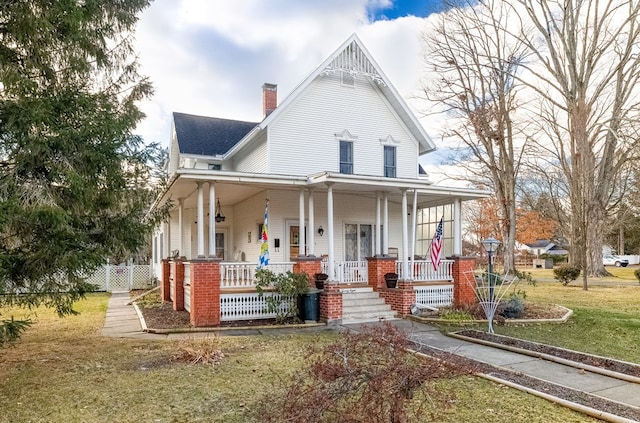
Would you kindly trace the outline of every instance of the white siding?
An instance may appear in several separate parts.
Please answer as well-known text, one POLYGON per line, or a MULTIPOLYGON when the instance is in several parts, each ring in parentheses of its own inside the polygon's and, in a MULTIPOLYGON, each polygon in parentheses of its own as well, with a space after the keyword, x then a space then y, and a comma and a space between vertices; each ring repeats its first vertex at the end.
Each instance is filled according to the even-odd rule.
POLYGON ((317 78, 297 100, 274 121, 269 129, 269 171, 273 173, 283 173, 297 175, 306 175, 322 171, 338 172, 339 168, 339 158, 338 141, 335 135, 347 130, 357 139, 354 143, 354 174, 383 176, 383 147, 380 140, 391 136, 397 143, 397 176, 404 178, 417 178, 418 154, 418 145, 391 107, 374 84, 363 78, 357 78, 354 87, 341 86, 338 75, 317 78))
MULTIPOLYGON (((260 251, 260 243, 258 239, 258 224, 263 222, 265 197, 270 199, 269 216, 269 247, 270 257, 273 262, 289 261, 287 223, 298 222, 299 214, 298 206, 299 194, 298 190, 268 190, 235 205, 235 220, 239 222, 235 230, 235 247, 244 253, 246 262, 257 263, 260 251), (275 238, 280 239, 279 252, 274 247, 275 238), (251 231, 251 242, 248 241, 248 231, 251 231)), ((344 260, 344 224, 349 223, 375 224, 375 197, 362 196, 334 193, 334 236, 336 260, 344 260)), ((328 255, 327 195, 325 191, 316 191, 314 195, 314 228, 307 228, 314 231, 315 245, 315 256, 328 255), (324 236, 320 237, 317 232, 320 225, 325 229, 324 236)), ((389 203, 389 213, 390 235, 389 246, 398 248, 402 252, 402 228, 400 219, 401 209, 400 204, 389 203)), ((308 192, 305 196, 305 217, 308 224, 308 192)))
POLYGON ((177 139, 174 127, 172 125, 170 145, 169 156, 169 167, 168 171, 169 175, 171 175, 176 172, 179 167, 180 156, 178 142, 177 144, 177 139))
POLYGON ((234 159, 235 163, 234 170, 240 172, 267 173, 267 143, 266 130, 253 145, 244 150, 236 155, 234 159))

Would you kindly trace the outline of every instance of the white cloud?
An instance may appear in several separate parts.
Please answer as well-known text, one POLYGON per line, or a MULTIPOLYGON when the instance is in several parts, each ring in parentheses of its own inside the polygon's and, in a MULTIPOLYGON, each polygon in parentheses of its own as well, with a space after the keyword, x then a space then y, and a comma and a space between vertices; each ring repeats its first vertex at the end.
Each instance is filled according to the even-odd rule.
POLYGON ((388 5, 390 0, 327 0, 320 2, 289 0, 270 1, 256 0, 213 1, 203 0, 156 0, 142 15, 138 27, 136 44, 144 74, 150 76, 155 88, 155 97, 141 105, 147 116, 137 129, 147 142, 168 144, 171 116, 173 111, 258 122, 262 119, 261 87, 264 82, 277 83, 280 101, 330 54, 354 32, 358 34, 377 62, 399 92, 416 111, 425 105, 410 98, 418 88, 422 70, 420 33, 425 28, 425 19, 410 16, 393 20, 369 22, 369 13, 374 8, 388 5))

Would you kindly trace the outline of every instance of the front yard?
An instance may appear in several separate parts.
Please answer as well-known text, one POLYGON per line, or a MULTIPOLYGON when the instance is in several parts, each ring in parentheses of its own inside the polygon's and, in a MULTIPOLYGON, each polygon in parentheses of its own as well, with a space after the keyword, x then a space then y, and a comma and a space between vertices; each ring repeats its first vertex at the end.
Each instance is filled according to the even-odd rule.
MULTIPOLYGON (((225 353, 220 365, 214 366, 194 365, 170 360, 179 347, 177 341, 146 341, 100 337, 108 298, 107 294, 95 294, 78 304, 81 315, 60 319, 49 311, 38 310, 36 323, 15 346, 0 350, 0 422, 119 422, 140 421, 163 422, 237 422, 260 421, 249 413, 267 395, 279 391, 282 386, 277 375, 288 374, 301 367, 304 354, 310 344, 331 342, 338 335, 329 333, 213 338, 210 342, 225 353)), ((640 323, 636 317, 640 311, 640 287, 594 288, 585 293, 578 287, 565 287, 552 283, 539 283, 536 287, 523 285, 529 300, 560 303, 574 309, 577 315, 566 325, 541 325, 533 327, 498 327, 497 332, 585 350, 640 362, 638 327, 640 323)), ((456 394, 445 403, 428 404, 425 410, 425 421, 453 422, 482 420, 488 422, 520 421, 543 422, 551 421, 578 422, 597 421, 528 395, 472 376, 437 382, 438 388, 456 394)))

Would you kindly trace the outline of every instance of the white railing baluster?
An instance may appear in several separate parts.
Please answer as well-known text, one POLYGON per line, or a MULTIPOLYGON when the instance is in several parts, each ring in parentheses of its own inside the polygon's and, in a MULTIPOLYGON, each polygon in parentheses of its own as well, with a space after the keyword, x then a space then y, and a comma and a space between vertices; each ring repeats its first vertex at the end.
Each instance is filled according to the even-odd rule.
MULTIPOLYGON (((255 279, 256 263, 232 262, 224 262, 220 264, 221 285, 221 289, 228 289, 251 288, 255 288, 255 279)), ((270 263, 266 268, 277 274, 284 273, 288 271, 293 271, 294 262, 284 262, 280 263, 270 263)))
MULTIPOLYGON (((413 264, 412 277, 413 281, 436 281, 453 280, 452 273, 453 260, 441 260, 439 267, 435 272, 433 269, 431 260, 414 260, 413 264)), ((396 261, 396 273, 398 273, 400 279, 404 278, 402 271, 402 261, 396 261)))

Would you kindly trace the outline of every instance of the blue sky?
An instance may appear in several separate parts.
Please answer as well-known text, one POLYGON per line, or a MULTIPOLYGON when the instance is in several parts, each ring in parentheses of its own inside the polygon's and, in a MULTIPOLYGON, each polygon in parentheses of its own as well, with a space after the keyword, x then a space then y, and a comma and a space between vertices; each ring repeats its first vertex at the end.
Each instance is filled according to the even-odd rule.
POLYGON ((442 0, 427 0, 423 1, 417 0, 395 0, 389 6, 376 7, 372 12, 373 16, 373 20, 391 20, 410 15, 418 17, 426 17, 433 13, 440 12, 444 6, 442 0))
MULTIPOLYGON (((356 32, 394 86, 417 113, 426 106, 413 98, 418 92, 425 65, 421 57, 421 35, 427 27, 432 12, 441 9, 441 0, 313 0, 155 0, 142 15, 136 33, 136 48, 143 72, 151 78, 155 88, 155 96, 141 105, 147 117, 138 127, 138 133, 147 141, 168 145, 172 111, 257 122, 262 119, 262 83, 277 83, 279 102, 297 85, 352 34, 356 32)), ((425 127, 434 140, 438 139, 437 127, 423 121, 425 127)))

